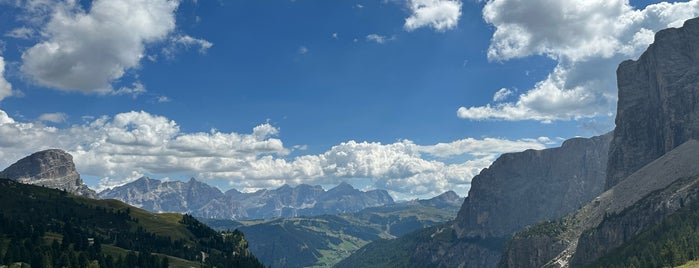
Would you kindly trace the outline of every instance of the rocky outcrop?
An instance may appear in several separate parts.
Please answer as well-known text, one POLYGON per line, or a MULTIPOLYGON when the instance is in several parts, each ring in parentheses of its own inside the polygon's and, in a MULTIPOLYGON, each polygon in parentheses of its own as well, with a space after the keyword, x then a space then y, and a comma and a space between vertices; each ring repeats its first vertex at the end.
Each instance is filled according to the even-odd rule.
POLYGON ((614 137, 610 149, 606 188, 610 188, 630 174, 690 139, 699 139, 699 18, 685 21, 684 27, 663 30, 656 33, 655 41, 637 61, 626 61, 620 64, 617 70, 619 97, 614 137))
POLYGON ((190 178, 188 182, 175 181, 165 182, 144 177, 128 184, 101 192, 100 197, 105 198, 117 199, 133 205, 150 211, 188 213, 198 217, 222 219, 262 219, 284 217, 311 216, 326 214, 335 214, 347 212, 355 212, 368 207, 375 207, 395 203, 389 194, 384 190, 360 191, 345 183, 326 191, 320 186, 301 185, 294 187, 286 185, 274 190, 262 190, 252 193, 242 193, 234 189, 228 191, 224 194, 216 188, 190 178))
POLYGON ((472 186, 455 222, 455 229, 459 238, 470 237, 500 237, 507 236, 528 226, 540 222, 559 218, 575 210, 602 192, 604 188, 608 148, 612 133, 603 135, 591 138, 576 138, 565 141, 561 147, 543 150, 528 150, 524 152, 505 154, 500 157, 488 168, 483 170, 472 180, 472 186))
POLYGON ((0 173, 0 178, 5 178, 14 180, 23 183, 63 190, 74 194, 92 198, 97 198, 96 192, 90 189, 85 185, 76 169, 71 155, 62 150, 56 149, 51 149, 38 152, 24 158, 11 165, 0 173))

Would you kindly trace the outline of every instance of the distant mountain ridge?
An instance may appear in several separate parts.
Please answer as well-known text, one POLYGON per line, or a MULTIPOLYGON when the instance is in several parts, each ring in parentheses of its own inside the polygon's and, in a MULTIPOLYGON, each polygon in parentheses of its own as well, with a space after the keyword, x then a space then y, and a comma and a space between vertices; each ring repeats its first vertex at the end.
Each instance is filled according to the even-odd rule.
POLYGON ((326 192, 322 187, 303 184, 293 187, 286 185, 274 190, 262 190, 252 193, 242 193, 234 189, 228 191, 224 193, 214 187, 193 178, 186 182, 178 181, 162 181, 143 177, 133 182, 100 192, 99 197, 109 199, 116 199, 147 210, 157 212, 169 212, 188 213, 196 217, 222 219, 234 219, 239 220, 322 215, 355 212, 365 208, 381 206, 394 203, 392 197, 384 190, 361 191, 346 183, 342 183, 326 192))

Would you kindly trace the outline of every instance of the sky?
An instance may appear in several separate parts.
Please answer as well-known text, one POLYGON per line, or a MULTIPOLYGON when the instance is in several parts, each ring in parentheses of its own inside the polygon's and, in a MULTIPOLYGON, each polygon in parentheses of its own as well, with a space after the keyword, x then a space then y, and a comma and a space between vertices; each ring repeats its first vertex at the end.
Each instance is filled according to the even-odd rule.
POLYGON ((664 28, 681 26, 684 20, 699 15, 699 0, 669 2, 614 0, 403 0, 361 1, 281 0, 275 1, 225 0, 0 0, 0 170, 32 152, 57 147, 72 154, 79 172, 90 187, 97 190, 118 186, 143 176, 167 180, 186 180, 192 177, 225 190, 233 188, 247 191, 306 183, 328 188, 345 181, 361 189, 385 189, 397 199, 427 198, 451 189, 466 196, 473 177, 504 153, 559 146, 566 138, 600 135, 613 130, 616 107, 616 66, 622 61, 637 58, 653 40, 654 33, 664 28))

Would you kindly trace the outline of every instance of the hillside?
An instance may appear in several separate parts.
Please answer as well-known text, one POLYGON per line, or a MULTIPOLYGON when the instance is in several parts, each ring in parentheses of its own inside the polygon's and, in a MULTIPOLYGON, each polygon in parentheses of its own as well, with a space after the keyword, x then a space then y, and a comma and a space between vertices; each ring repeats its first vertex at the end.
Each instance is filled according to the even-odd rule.
POLYGON ((225 220, 201 219, 213 228, 218 230, 239 229, 245 233, 250 245, 250 251, 264 263, 273 267, 327 267, 335 264, 370 242, 384 238, 395 238, 415 230, 444 223, 454 218, 463 200, 451 191, 434 198, 426 200, 420 200, 365 209, 359 212, 334 215, 328 215, 270 220, 266 221, 246 221, 240 222, 225 220))
POLYGON ((38 267, 53 266, 83 266, 90 263, 97 264, 101 267, 157 267, 178 266, 185 267, 197 264, 202 252, 209 254, 205 264, 220 267, 262 267, 255 257, 247 251, 247 243, 241 232, 219 233, 205 226, 192 217, 178 214, 154 214, 125 204, 115 200, 95 200, 75 196, 64 191, 23 184, 8 179, 0 179, 0 263, 7 264, 22 262, 38 267))

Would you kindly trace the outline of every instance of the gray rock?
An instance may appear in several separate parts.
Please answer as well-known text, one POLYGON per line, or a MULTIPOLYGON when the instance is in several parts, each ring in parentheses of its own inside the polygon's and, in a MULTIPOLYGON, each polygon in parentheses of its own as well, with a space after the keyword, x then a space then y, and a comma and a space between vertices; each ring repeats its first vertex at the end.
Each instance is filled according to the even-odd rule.
POLYGON ((455 222, 455 227, 458 237, 498 237, 507 236, 529 225, 548 220, 559 218, 575 210, 602 192, 604 187, 608 148, 612 133, 587 139, 576 138, 565 141, 561 147, 542 150, 528 150, 524 152, 505 154, 500 157, 488 168, 483 170, 472 180, 472 187, 455 222))
POLYGON ((76 169, 71 155, 62 150, 56 149, 51 149, 37 152, 18 161, 7 168, 0 173, 0 178, 5 178, 15 180, 19 182, 29 184, 64 190, 71 193, 91 198, 97 198, 96 192, 90 189, 85 185, 76 169))
POLYGON ((619 93, 615 131, 610 151, 606 187, 608 189, 630 174, 690 139, 699 139, 699 19, 686 20, 682 28, 661 30, 656 34, 655 41, 637 61, 626 61, 620 64, 617 70, 619 93))
POLYGON ((124 186, 110 189, 100 192, 100 197, 107 199, 117 199, 137 207, 154 212, 172 212, 196 214, 195 212, 200 208, 207 205, 213 200, 223 197, 223 193, 216 188, 192 178, 188 182, 176 181, 171 181, 163 182, 159 180, 150 179, 146 177, 143 177, 124 186))

